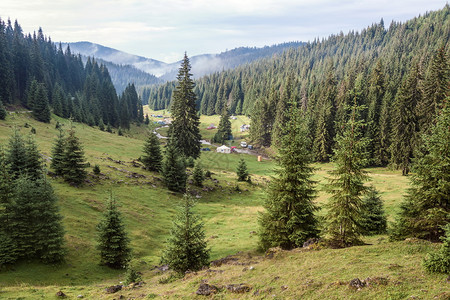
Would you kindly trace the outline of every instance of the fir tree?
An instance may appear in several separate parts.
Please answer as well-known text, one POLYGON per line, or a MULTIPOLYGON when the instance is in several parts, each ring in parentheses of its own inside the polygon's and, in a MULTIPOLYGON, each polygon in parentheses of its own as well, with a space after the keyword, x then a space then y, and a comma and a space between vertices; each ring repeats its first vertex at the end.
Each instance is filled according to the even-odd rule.
POLYGON ((56 176, 63 176, 64 174, 64 169, 65 151, 66 141, 64 137, 63 129, 59 129, 59 133, 57 138, 54 143, 52 150, 52 160, 50 165, 54 172, 56 176))
POLYGON ((450 98, 448 97, 444 106, 437 119, 437 123, 432 126, 429 133, 424 134, 422 137, 423 142, 420 148, 416 150, 415 158, 413 161, 413 167, 414 173, 411 177, 411 186, 401 206, 401 211, 397 218, 391 237, 394 239, 402 239, 406 237, 414 237, 437 241, 443 234, 442 226, 450 222, 450 111, 449 104, 450 98))
POLYGON ((32 106, 33 111, 33 115, 37 120, 42 122, 49 123, 51 118, 51 114, 49 105, 48 100, 47 92, 45 88, 44 84, 38 84, 36 91, 34 92, 33 107, 32 106))
POLYGON ((362 208, 362 202, 361 198, 367 189, 364 185, 365 181, 369 180, 368 176, 362 168, 367 165, 367 157, 366 153, 367 139, 362 137, 361 128, 365 125, 359 118, 359 114, 363 107, 358 106, 355 99, 352 109, 351 115, 345 127, 343 132, 336 140, 336 146, 333 159, 336 166, 336 169, 329 172, 332 177, 327 185, 327 189, 331 196, 327 205, 328 211, 326 215, 327 225, 327 233, 329 242, 332 247, 346 247, 363 243, 360 238, 363 231, 361 226, 362 208))
POLYGON ((116 200, 111 194, 107 204, 107 210, 103 213, 103 218, 97 227, 98 233, 98 245, 97 247, 100 252, 101 264, 117 269, 126 267, 130 259, 131 254, 131 250, 129 247, 129 239, 127 236, 121 215, 117 207, 116 200))
POLYGON ((149 114, 146 114, 144 123, 145 125, 149 125, 150 121, 148 115, 149 114))
POLYGON ((27 162, 27 154, 26 150, 25 143, 18 129, 15 128, 9 140, 9 146, 6 153, 6 162, 9 166, 9 171, 11 175, 12 179, 17 179, 20 175, 25 173, 27 162))
POLYGON ((1 102, 1 97, 0 99, 0 120, 5 120, 6 116, 7 116, 7 112, 4 106, 2 100, 1 102))
POLYGON ((85 169, 87 166, 85 162, 84 153, 81 144, 79 140, 75 135, 75 131, 72 127, 69 131, 69 134, 66 140, 66 145, 64 154, 64 158, 63 169, 64 179, 68 182, 77 186, 82 184, 86 180, 87 173, 85 169))
POLYGON ((230 117, 228 110, 228 107, 225 105, 223 108, 219 124, 217 133, 215 134, 213 138, 213 142, 221 144, 224 144, 226 140, 232 139, 232 135, 230 117))
POLYGON ((37 148, 37 145, 32 135, 30 134, 27 139, 25 143, 26 158, 25 163, 25 173, 28 177, 30 179, 34 180, 42 177, 44 173, 42 157, 37 148))
POLYGON ((292 103, 289 121, 286 125, 287 133, 283 138, 277 161, 280 168, 275 171, 277 176, 271 180, 268 189, 268 194, 264 204, 265 210, 259 217, 259 229, 260 244, 263 249, 279 246, 285 249, 289 249, 302 246, 307 239, 317 237, 319 232, 317 221, 314 214, 318 209, 314 202, 316 195, 314 187, 315 183, 311 178, 314 170, 310 165, 311 160, 308 147, 307 127, 294 103, 292 103))
POLYGON ((423 263, 426 270, 432 273, 443 273, 450 274, 450 222, 443 227, 446 236, 442 236, 441 239, 443 243, 441 247, 438 251, 433 253, 429 253, 425 258, 423 263))
POLYGON ((165 152, 165 156, 162 165, 162 171, 164 182, 168 189, 175 192, 184 192, 186 187, 186 182, 187 178, 186 173, 186 169, 184 159, 179 153, 172 138, 170 138, 166 146, 165 152))
POLYGON ((239 161, 236 174, 237 172, 238 181, 247 181, 249 178, 249 174, 248 172, 246 163, 244 159, 242 157, 239 161))
POLYGON ((162 162, 163 156, 162 158, 161 150, 158 137, 153 132, 149 133, 143 149, 144 154, 141 159, 142 162, 147 170, 153 171, 160 172, 162 167, 162 162))
POLYGON ((173 227, 171 231, 167 246, 162 255, 161 262, 169 265, 170 268, 179 273, 183 274, 187 271, 198 271, 203 267, 209 265, 209 254, 210 250, 207 247, 203 225, 198 215, 193 212, 193 208, 195 204, 191 196, 185 194, 183 198, 183 202, 173 223, 173 227))
POLYGON ((362 219, 361 224, 364 230, 364 235, 372 235, 386 233, 387 225, 387 221, 384 210, 383 206, 383 202, 378 191, 374 187, 370 187, 367 193, 363 199, 362 210, 362 219))
POLYGON ((200 143, 201 136, 199 129, 199 119, 196 108, 196 96, 193 91, 194 83, 191 78, 192 74, 189 73, 191 68, 187 55, 185 55, 177 76, 178 84, 173 94, 171 110, 173 121, 169 129, 169 136, 172 137, 176 147, 185 157, 191 157, 195 158, 199 157, 201 144, 200 143))
POLYGON ((194 185, 201 187, 203 186, 203 182, 205 178, 204 172, 200 161, 197 161, 197 163, 195 165, 192 176, 194 185))

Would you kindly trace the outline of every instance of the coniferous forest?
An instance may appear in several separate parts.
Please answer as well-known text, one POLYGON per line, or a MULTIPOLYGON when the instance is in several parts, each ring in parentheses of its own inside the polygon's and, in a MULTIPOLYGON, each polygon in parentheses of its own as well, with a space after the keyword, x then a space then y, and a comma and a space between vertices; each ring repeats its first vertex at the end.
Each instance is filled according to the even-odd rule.
POLYGON ((280 53, 268 47, 254 53, 275 52, 270 58, 233 57, 245 48, 228 51, 231 68, 195 79, 186 51, 174 81, 167 81, 134 69, 76 54, 45 36, 42 29, 26 35, 17 21, 0 20, 0 298, 14 299, 61 298, 111 299, 216 297, 227 299, 246 298, 307 299, 449 299, 450 238, 450 5, 407 21, 384 24, 383 19, 361 31, 343 32, 307 43, 295 42, 282 44, 296 46, 280 53), (139 82, 127 82, 122 75, 128 68, 137 81, 155 80, 155 85, 139 90, 139 82), (120 68, 120 81, 115 87, 107 66, 120 68))

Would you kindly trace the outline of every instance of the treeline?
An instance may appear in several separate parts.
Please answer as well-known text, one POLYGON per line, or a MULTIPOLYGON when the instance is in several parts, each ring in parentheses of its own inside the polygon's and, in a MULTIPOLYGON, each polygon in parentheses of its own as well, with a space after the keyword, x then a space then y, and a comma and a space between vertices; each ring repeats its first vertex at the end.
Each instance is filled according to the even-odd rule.
POLYGON ((15 106, 19 105, 32 110, 35 117, 42 122, 49 122, 52 110, 56 115, 66 118, 72 117, 75 121, 86 123, 91 126, 103 124, 108 124, 113 127, 128 126, 130 122, 144 120, 137 117, 142 108, 133 84, 130 85, 119 99, 106 66, 98 63, 95 59, 88 58, 86 65, 82 61, 81 55, 72 55, 69 47, 63 51, 61 44, 57 45, 39 29, 37 33, 25 35, 17 21, 12 24, 9 19, 6 23, 0 19, 0 87, 0 101, 6 105, 15 106))
MULTIPOLYGON (((327 161, 332 153, 334 140, 340 129, 347 104, 357 96, 359 104, 367 107, 362 114, 367 123, 364 133, 371 138, 372 165, 402 164, 399 153, 411 152, 394 143, 411 138, 413 144, 418 131, 424 130, 434 117, 435 109, 448 90, 449 49, 448 38, 450 34, 449 9, 448 4, 441 10, 432 12, 403 23, 393 22, 386 29, 383 20, 359 32, 341 33, 322 40, 316 40, 298 48, 292 48, 279 55, 230 70, 201 78, 196 82, 197 106, 202 115, 220 114, 226 103, 232 114, 246 114, 252 118, 251 135, 254 143, 267 147, 280 139, 280 129, 286 122, 287 101, 293 94, 309 117, 309 135, 313 137, 313 149, 316 161, 327 161)), ((156 110, 169 107, 174 84, 170 82, 152 90, 149 96, 149 105, 156 110)))

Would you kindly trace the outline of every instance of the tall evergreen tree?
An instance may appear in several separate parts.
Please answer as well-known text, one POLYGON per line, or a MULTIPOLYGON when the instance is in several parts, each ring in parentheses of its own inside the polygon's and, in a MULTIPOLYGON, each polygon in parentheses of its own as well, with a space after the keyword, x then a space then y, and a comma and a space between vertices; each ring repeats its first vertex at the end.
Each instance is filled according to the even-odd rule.
POLYGON ((77 186, 83 184, 86 178, 87 174, 85 168, 88 166, 85 162, 84 152, 81 144, 77 136, 76 138, 74 127, 69 130, 69 134, 66 140, 66 145, 64 155, 63 171, 64 175, 64 179, 68 182, 77 186))
POLYGON ((237 169, 236 173, 238 178, 238 181, 247 181, 249 177, 249 174, 245 160, 242 158, 241 158, 238 163, 237 169))
POLYGON ((302 246, 307 239, 317 237, 319 232, 317 218, 313 215, 318 209, 314 202, 316 196, 315 183, 311 178, 314 170, 310 165, 311 159, 308 149, 308 141, 307 128, 302 115, 292 102, 289 121, 286 125, 287 133, 282 139, 282 144, 279 150, 277 162, 280 168, 276 170, 277 177, 273 178, 269 184, 267 197, 264 204, 265 210, 259 217, 259 229, 260 244, 263 249, 279 246, 285 249, 289 249, 302 246))
POLYGON ((174 220, 172 229, 167 244, 166 248, 163 253, 161 260, 161 263, 168 264, 170 268, 179 273, 184 274, 187 270, 194 271, 200 270, 203 267, 209 265, 209 254, 210 250, 207 247, 203 225, 200 218, 193 210, 195 203, 191 196, 185 194, 183 197, 183 202, 174 220))
POLYGON ((0 97, 0 120, 5 120, 7 115, 7 112, 5 108, 1 99, 0 97))
POLYGON ((64 174, 64 167, 65 153, 66 141, 64 137, 64 133, 62 129, 59 129, 59 133, 57 138, 54 143, 52 150, 52 160, 50 165, 53 170, 57 176, 63 176, 64 174))
POLYGON ((205 178, 204 172, 200 161, 197 161, 193 170, 193 175, 192 173, 193 181, 194 185, 201 187, 203 186, 203 182, 205 178))
POLYGON ((362 107, 356 104, 356 97, 351 114, 342 134, 336 139, 336 145, 333 158, 336 168, 329 172, 332 177, 326 188, 331 195, 328 204, 327 202, 328 211, 326 215, 327 225, 326 231, 330 245, 334 247, 346 247, 363 243, 360 238, 363 231, 361 224, 362 206, 362 200, 361 198, 367 189, 363 183, 370 179, 362 168, 368 164, 366 149, 368 143, 367 138, 363 138, 361 130, 364 125, 359 116, 362 107))
POLYGON ((450 222, 450 104, 450 98, 447 97, 444 107, 438 116, 436 124, 432 126, 429 133, 424 134, 422 138, 423 142, 421 147, 417 149, 413 165, 414 174, 411 177, 411 186, 401 206, 401 210, 397 218, 392 234, 392 238, 397 239, 402 239, 409 236, 427 239, 434 241, 438 241, 443 234, 442 226, 450 222))
POLYGON ((172 137, 170 137, 165 149, 165 156, 162 165, 162 172, 165 184, 169 190, 176 192, 184 192, 186 188, 186 182, 187 178, 186 173, 186 168, 185 164, 184 159, 180 154, 172 137))
POLYGON ((32 134, 30 134, 25 142, 26 157, 25 164, 25 173, 29 179, 35 180, 42 177, 44 173, 44 167, 41 155, 38 150, 37 145, 32 134))
POLYGON ((49 103, 46 89, 44 84, 40 83, 41 84, 38 84, 37 88, 34 94, 33 105, 32 109, 33 111, 33 115, 37 120, 42 122, 49 123, 51 118, 51 115, 49 103))
POLYGON ((163 157, 162 156, 158 137, 152 132, 150 132, 146 141, 144 145, 144 149, 143 150, 144 154, 141 159, 142 162, 147 170, 155 171, 157 172, 161 171, 162 165, 162 161, 163 157))
POLYGON ((15 128, 9 140, 9 146, 6 153, 6 161, 9 166, 9 171, 13 179, 17 178, 22 174, 24 174, 26 170, 27 158, 25 143, 18 129, 15 128))
POLYGON ((361 224, 364 229, 364 235, 372 235, 386 233, 387 225, 387 221, 383 206, 383 202, 378 191, 374 187, 370 187, 367 193, 363 199, 362 210, 362 219, 361 224))
POLYGON ((190 72, 191 68, 187 55, 185 55, 177 76, 178 84, 173 94, 171 110, 173 121, 169 129, 169 136, 172 137, 176 147, 184 156, 196 158, 200 156, 200 141, 201 137, 199 129, 199 119, 196 108, 196 96, 193 91, 194 85, 190 72))
POLYGON ((129 239, 127 236, 121 215, 118 209, 116 201, 114 197, 110 195, 107 205, 107 208, 103 215, 103 218, 97 227, 98 233, 98 246, 96 247, 100 250, 101 263, 110 267, 118 269, 126 267, 131 257, 131 249, 129 246, 129 239))
POLYGON ((222 110, 222 112, 219 124, 217 133, 215 134, 213 138, 213 142, 221 144, 224 144, 226 140, 230 140, 232 137, 231 125, 230 118, 227 105, 225 105, 222 110))

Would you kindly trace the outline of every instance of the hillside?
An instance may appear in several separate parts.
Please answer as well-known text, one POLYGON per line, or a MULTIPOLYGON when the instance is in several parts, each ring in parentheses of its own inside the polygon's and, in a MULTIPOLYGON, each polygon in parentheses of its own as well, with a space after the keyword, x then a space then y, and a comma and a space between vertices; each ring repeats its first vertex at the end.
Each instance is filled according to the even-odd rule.
MULTIPOLYGON (((278 253, 270 260, 257 251, 256 220, 264 198, 264 187, 274 167, 273 161, 268 160, 258 163, 253 155, 235 154, 227 155, 203 151, 201 158, 204 166, 213 172, 213 180, 206 182, 207 189, 201 190, 191 187, 199 196, 197 210, 204 220, 208 243, 212 250, 211 260, 215 260, 240 252, 237 257, 225 260, 222 266, 215 265, 208 271, 201 271, 164 284, 168 274, 155 269, 170 228, 175 205, 181 196, 169 193, 161 183, 159 175, 135 167, 133 161, 141 155, 145 127, 134 127, 123 137, 76 123, 76 132, 83 144, 88 162, 100 166, 102 174, 98 179, 91 174, 89 178, 91 183, 79 188, 72 187, 58 179, 49 178, 57 194, 66 232, 67 253, 66 262, 59 266, 47 265, 26 261, 0 272, 0 297, 7 299, 21 297, 28 299, 53 297, 60 289, 72 299, 80 294, 89 299, 112 299, 121 294, 127 297, 153 297, 162 296, 167 298, 192 297, 202 280, 218 286, 230 284, 245 283, 251 287, 251 292, 241 296, 263 298, 274 295, 281 298, 307 297, 311 299, 335 298, 364 299, 375 297, 398 299, 413 296, 442 299, 447 298, 445 276, 425 274, 421 266, 421 261, 426 252, 438 247, 427 242, 416 241, 389 243, 386 236, 377 236, 365 239, 369 245, 339 250, 298 250, 278 253), (110 295, 105 294, 104 289, 123 280, 123 271, 112 270, 98 265, 98 254, 95 248, 95 230, 110 190, 117 196, 133 250, 133 261, 143 274, 144 286, 110 295), (241 156, 247 162, 254 184, 236 183, 234 171, 241 156), (372 286, 356 291, 348 287, 347 282, 356 277, 362 279, 373 278, 372 286), (242 192, 235 191, 238 184, 242 192)), ((9 115, 6 121, 0 121, 0 143, 4 145, 14 126, 18 126, 23 134, 27 134, 31 127, 35 127, 39 150, 47 158, 56 135, 55 120, 69 126, 67 121, 57 117, 49 124, 37 122, 26 113, 9 115)), ((373 184, 382 194, 389 220, 393 219, 409 180, 396 172, 381 168, 369 169, 373 184)), ((333 167, 329 164, 319 164, 315 177, 321 190, 327 176, 326 172, 333 167)), ((226 298, 236 298, 224 286, 219 294, 226 298)), ((321 191, 317 200, 320 205, 327 201, 328 195, 321 191)), ((206 128, 212 120, 202 118, 201 128, 206 128)))

